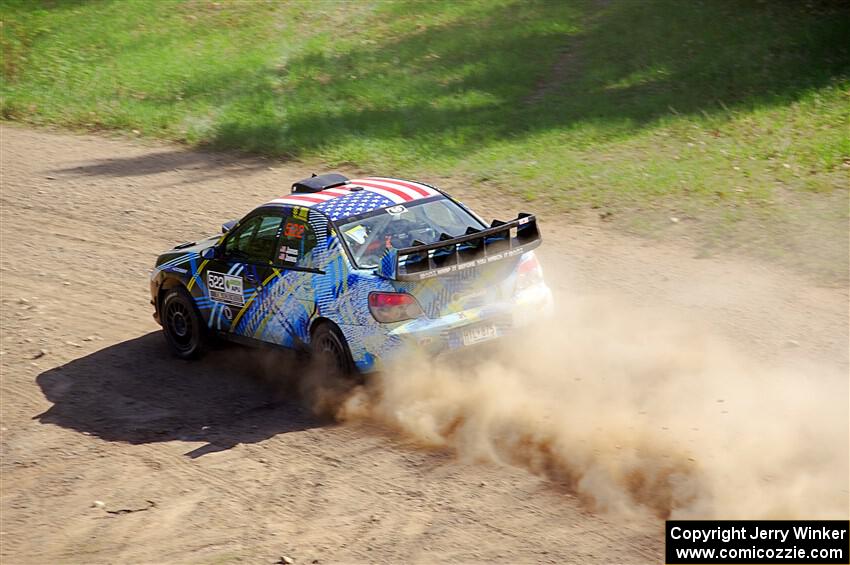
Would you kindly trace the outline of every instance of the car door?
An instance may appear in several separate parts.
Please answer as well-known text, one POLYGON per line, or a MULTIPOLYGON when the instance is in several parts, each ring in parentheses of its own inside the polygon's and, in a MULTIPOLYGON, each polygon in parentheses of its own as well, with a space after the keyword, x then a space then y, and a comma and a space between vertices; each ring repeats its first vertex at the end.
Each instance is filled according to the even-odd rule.
POLYGON ((276 210, 252 214, 241 221, 220 246, 215 258, 208 263, 203 276, 209 309, 205 309, 208 326, 214 330, 246 337, 252 337, 244 331, 240 331, 246 324, 239 324, 245 317, 254 318, 262 315, 263 302, 261 298, 265 286, 277 275, 273 264, 283 221, 281 213, 276 210))
POLYGON ((324 244, 326 239, 327 221, 323 214, 304 207, 283 208, 284 218, 275 258, 273 260, 273 276, 263 290, 264 318, 244 324, 240 321, 239 331, 243 330, 242 325, 256 339, 288 347, 296 347, 309 341, 310 322, 320 313, 316 297, 316 277, 322 277, 324 258, 327 253, 324 244))

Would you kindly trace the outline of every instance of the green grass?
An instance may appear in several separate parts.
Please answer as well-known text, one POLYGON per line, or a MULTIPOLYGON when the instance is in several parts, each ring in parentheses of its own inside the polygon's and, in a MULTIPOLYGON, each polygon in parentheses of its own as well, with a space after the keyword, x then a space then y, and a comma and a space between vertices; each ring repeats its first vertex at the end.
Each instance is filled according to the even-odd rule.
POLYGON ((665 233, 671 215, 682 219, 675 229, 690 226, 706 248, 740 246, 763 254, 800 257, 821 271, 846 277, 848 180, 850 168, 850 11, 842 1, 777 2, 771 1, 522 1, 518 0, 309 2, 219 1, 62 1, 2 0, 2 116, 7 119, 88 129, 134 130, 143 135, 220 148, 323 161, 388 174, 456 179, 482 191, 497 189, 557 211, 604 209, 617 224, 644 233, 665 233))

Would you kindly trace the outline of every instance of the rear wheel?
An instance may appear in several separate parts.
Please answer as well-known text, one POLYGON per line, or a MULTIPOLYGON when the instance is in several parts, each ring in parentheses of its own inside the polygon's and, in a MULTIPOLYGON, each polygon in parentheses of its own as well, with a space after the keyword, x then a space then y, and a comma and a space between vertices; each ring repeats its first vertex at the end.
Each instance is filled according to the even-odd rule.
POLYGON ((329 323, 322 323, 314 332, 311 339, 311 351, 313 363, 323 376, 332 378, 339 377, 348 377, 354 374, 354 363, 348 346, 340 330, 335 326, 329 323))
POLYGON ((196 308, 191 296, 183 287, 177 287, 167 291, 162 301, 162 320, 163 330, 166 340, 174 354, 179 357, 185 359, 197 358, 203 351, 206 339, 206 329, 196 308))

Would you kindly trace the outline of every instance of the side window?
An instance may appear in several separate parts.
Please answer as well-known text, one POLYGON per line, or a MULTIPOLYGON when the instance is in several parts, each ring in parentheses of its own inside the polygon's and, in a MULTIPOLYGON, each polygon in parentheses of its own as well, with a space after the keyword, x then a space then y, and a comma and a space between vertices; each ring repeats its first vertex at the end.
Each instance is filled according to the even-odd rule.
POLYGON ((317 244, 317 238, 314 228, 308 220, 309 216, 309 209, 296 207, 284 218, 282 234, 278 246, 278 253, 276 259, 276 263, 284 267, 291 266, 306 268, 315 268, 311 252, 317 244))
POLYGON ((236 228, 226 240, 225 245, 224 252, 227 257, 234 258, 243 258, 247 253, 249 242, 259 223, 260 218, 254 217, 236 228))
POLYGON ((272 262, 278 235, 282 221, 280 216, 270 215, 268 216, 254 216, 238 227, 232 235, 225 242, 225 255, 229 259, 254 263, 267 264, 272 262))

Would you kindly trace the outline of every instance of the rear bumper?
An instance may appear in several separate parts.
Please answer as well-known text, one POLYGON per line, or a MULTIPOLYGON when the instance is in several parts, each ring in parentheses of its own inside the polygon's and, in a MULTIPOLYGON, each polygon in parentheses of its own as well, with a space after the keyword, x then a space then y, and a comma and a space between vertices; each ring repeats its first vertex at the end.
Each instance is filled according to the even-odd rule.
POLYGON ((471 309, 436 318, 421 318, 390 326, 382 326, 383 339, 380 345, 371 339, 371 345, 355 338, 349 339, 358 369, 362 372, 367 373, 384 369, 386 364, 399 356, 412 351, 419 352, 431 358, 450 354, 472 348, 478 349, 488 345, 498 346, 499 340, 512 335, 524 328, 552 316, 554 303, 551 291, 546 285, 541 283, 515 295, 512 300, 471 309))

